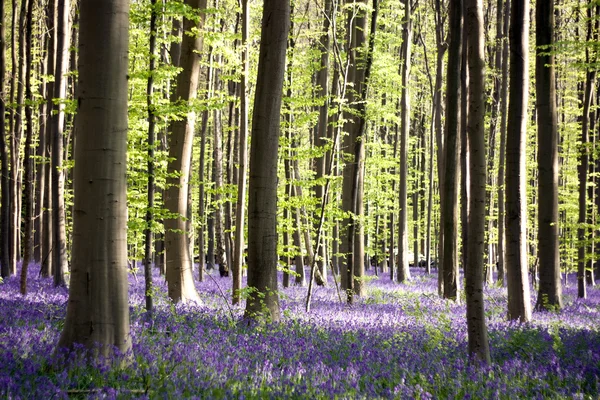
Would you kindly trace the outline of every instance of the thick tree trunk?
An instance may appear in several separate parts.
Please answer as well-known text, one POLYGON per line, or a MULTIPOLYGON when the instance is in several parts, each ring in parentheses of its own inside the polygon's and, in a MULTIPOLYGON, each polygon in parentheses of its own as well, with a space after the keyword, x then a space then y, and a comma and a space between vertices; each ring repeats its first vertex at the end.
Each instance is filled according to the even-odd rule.
POLYGON ((531 318, 530 293, 528 275, 527 248, 526 148, 527 113, 529 92, 529 39, 529 3, 518 0, 511 0, 510 43, 510 84, 511 90, 509 96, 506 154, 506 254, 508 297, 508 319, 528 322, 531 318))
POLYGON ((559 259, 558 224, 558 137, 554 64, 554 57, 552 52, 554 39, 554 2, 537 1, 536 9, 536 108, 538 131, 538 235, 539 273, 540 278, 536 310, 562 308, 562 298, 561 275, 559 259))
POLYGON ((250 161, 248 220, 248 286, 250 290, 246 305, 245 318, 280 320, 279 300, 277 290, 277 168, 280 128, 280 116, 287 41, 290 24, 290 4, 288 0, 264 0, 258 72, 252 122, 252 137, 250 161))
POLYGON ((127 193, 126 184, 128 33, 128 0, 90 0, 81 3, 80 10, 78 108, 76 124, 77 142, 75 153, 74 187, 75 195, 71 281, 66 321, 57 348, 73 348, 76 343, 98 351, 91 353, 93 357, 110 356, 115 348, 124 353, 131 349, 128 296, 127 263, 127 193), (114 38, 107 42, 106 37, 114 38))
MULTIPOLYGON (((179 121, 172 121, 169 143, 169 156, 172 160, 168 166, 168 185, 165 195, 165 206, 176 217, 166 218, 165 223, 166 275, 168 286, 168 295, 175 302, 200 301, 199 297, 194 285, 192 270, 192 261, 189 253, 187 225, 185 219, 188 214, 189 173, 192 155, 192 147, 196 115, 194 111, 188 109, 186 117, 179 121), (174 177, 177 172, 178 176, 174 177)), ((200 18, 196 21, 184 18, 183 26, 184 32, 181 49, 180 64, 182 70, 177 78, 176 99, 188 107, 197 95, 200 63, 199 54, 202 50, 203 38, 201 34, 187 34, 195 29, 201 30, 204 24, 207 0, 186 0, 186 4, 193 9, 200 12, 200 18)))

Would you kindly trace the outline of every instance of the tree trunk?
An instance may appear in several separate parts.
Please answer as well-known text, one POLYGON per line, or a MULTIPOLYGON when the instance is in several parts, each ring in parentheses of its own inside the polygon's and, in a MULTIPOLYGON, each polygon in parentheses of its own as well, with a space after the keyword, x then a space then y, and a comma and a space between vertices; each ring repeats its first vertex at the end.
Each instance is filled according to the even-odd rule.
POLYGON ((27 5, 26 18, 25 53, 25 62, 27 67, 25 73, 25 97, 26 103, 25 108, 26 134, 24 158, 24 182, 23 205, 24 211, 23 254, 23 258, 20 283, 20 291, 23 296, 27 293, 27 277, 29 264, 33 258, 33 253, 34 189, 33 185, 34 175, 34 167, 33 148, 32 144, 33 138, 33 118, 32 114, 33 102, 33 98, 31 84, 31 77, 33 73, 32 66, 32 35, 33 13, 33 4, 34 0, 29 0, 27 5))
POLYGON ((500 12, 501 1, 504 1, 502 41, 502 82, 500 100, 500 119, 501 117, 498 177, 498 276, 498 284, 503 287, 505 283, 505 158, 507 127, 508 103, 508 65, 509 45, 506 39, 508 31, 510 8, 510 2, 507 0, 499 0, 498 12, 500 12))
POLYGON ((233 274, 233 284, 232 288, 233 304, 238 304, 241 300, 240 295, 242 276, 242 270, 244 259, 245 230, 247 183, 248 149, 248 78, 249 71, 248 50, 249 18, 249 9, 248 0, 242 0, 242 72, 240 82, 240 121, 238 182, 236 210, 235 235, 232 270, 233 274))
MULTIPOLYGON (((10 231, 10 208, 9 179, 8 159, 9 157, 5 131, 6 121, 6 109, 5 102, 1 100, 0 105, 0 171, 1 175, 0 180, 0 196, 1 200, 0 207, 0 277, 5 278, 9 276, 11 272, 10 263, 10 243, 9 239, 10 231)), ((0 82, 4 82, 6 71, 6 62, 5 23, 0 24, 0 82)), ((4 6, 6 2, 0 1, 0 21, 4 21, 5 10, 4 6)), ((0 98, 6 99, 5 86, 3 83, 0 87, 0 98)))
POLYGON ((402 82, 400 116, 401 125, 400 144, 400 152, 399 209, 398 252, 397 281, 403 283, 411 279, 409 267, 408 252, 408 233, 407 228, 408 212, 407 207, 408 149, 408 139, 410 127, 410 95, 409 91, 411 62, 412 33, 412 11, 411 0, 404 3, 405 8, 401 53, 401 76, 402 82))
POLYGON ((148 127, 148 148, 147 173, 148 177, 147 186, 147 199, 148 207, 146 213, 146 225, 144 235, 145 236, 144 257, 145 293, 145 303, 147 312, 152 316, 153 308, 153 303, 152 288, 153 284, 151 267, 152 259, 152 254, 153 232, 152 227, 154 219, 154 203, 155 189, 154 164, 155 142, 155 132, 156 118, 153 99, 154 85, 154 76, 156 55, 157 17, 158 10, 156 9, 157 0, 151 0, 150 30, 149 49, 149 72, 146 91, 147 99, 148 127))
POLYGON ((252 137, 250 163, 248 221, 248 286, 250 290, 246 304, 245 317, 255 319, 268 319, 277 322, 280 318, 279 301, 277 291, 277 160, 279 146, 280 124, 280 116, 287 41, 290 24, 290 4, 288 0, 264 0, 258 71, 252 122, 252 137))
POLYGON ((554 39, 554 2, 537 1, 536 7, 536 106, 538 133, 538 246, 540 279, 536 306, 536 310, 562 308, 562 299, 561 275, 559 259, 558 224, 558 137, 554 64, 554 56, 552 52, 554 39))
POLYGON ((77 144, 75 151, 73 244, 71 281, 66 321, 57 348, 73 348, 76 343, 99 351, 91 353, 93 357, 111 356, 115 348, 123 354, 131 349, 128 296, 127 265, 127 201, 126 197, 127 105, 127 93, 129 5, 127 0, 83 1, 80 7, 78 110, 76 122, 77 144), (114 38, 107 42, 106 37, 114 38))
POLYGON ((508 319, 528 322, 531 318, 531 311, 527 255, 527 235, 526 158, 527 114, 529 91, 529 3, 518 0, 511 0, 510 29, 510 88, 508 111, 508 124, 506 148, 506 259, 507 269, 508 301, 508 319))
POLYGON ((469 239, 467 251, 467 264, 465 268, 465 285, 467 313, 468 347, 470 356, 485 364, 491 364, 483 297, 483 275, 485 228, 486 172, 484 119, 485 115, 484 86, 485 79, 484 74, 484 49, 482 5, 482 0, 465 0, 465 32, 467 39, 468 66, 470 79, 469 90, 469 115, 467 125, 470 155, 470 196, 469 200, 470 218, 468 229, 469 239))
MULTIPOLYGON (((322 99, 322 103, 319 107, 319 116, 315 139, 314 138, 315 147, 319 148, 322 153, 315 160, 315 180, 323 179, 326 173, 328 155, 330 151, 327 146, 327 132, 329 105, 330 107, 328 78, 329 68, 330 34, 330 21, 332 14, 332 0, 324 0, 324 11, 323 24, 319 45, 319 49, 321 53, 320 62, 320 68, 317 73, 318 96, 322 99)), ((318 249, 317 260, 318 269, 319 273, 315 282, 321 286, 327 284, 327 241, 324 234, 320 234, 320 243, 315 243, 318 249)), ((319 184, 315 186, 315 195, 321 204, 324 194, 324 185, 319 184)))
POLYGON ((54 281, 55 286, 64 285, 68 261, 67 262, 64 194, 65 186, 65 174, 63 170, 64 150, 64 135, 65 115, 63 102, 66 98, 66 74, 69 63, 69 30, 70 0, 57 0, 57 34, 56 65, 54 95, 60 102, 54 105, 54 114, 52 118, 52 206, 52 230, 53 236, 52 240, 53 248, 52 253, 53 261, 52 261, 54 281))
MULTIPOLYGON (((223 142, 222 144, 223 131, 221 117, 221 110, 215 109, 213 113, 213 172, 214 192, 213 201, 215 224, 215 249, 216 263, 219 267, 219 271, 221 278, 229 275, 228 260, 226 256, 223 210, 222 197, 221 192, 223 188, 223 142)), ((218 74, 216 74, 216 81, 218 81, 218 74)), ((219 85, 217 84, 217 91, 219 85)))
MULTIPOLYGON (((173 121, 171 125, 171 132, 169 140, 169 156, 171 160, 168 165, 167 189, 165 195, 165 205, 169 212, 176 214, 175 218, 171 217, 165 220, 166 275, 168 286, 168 296, 175 302, 199 302, 200 300, 193 281, 192 268, 187 237, 188 233, 185 218, 188 213, 188 205, 189 175, 196 115, 194 111, 188 110, 185 118, 179 121, 173 121), (177 177, 173 177, 175 173, 179 173, 177 177)), ((206 0, 186 0, 186 4, 195 10, 200 12, 200 18, 196 21, 184 18, 183 27, 184 32, 181 49, 180 64, 182 70, 177 78, 176 99, 189 108, 197 95, 200 62, 198 53, 202 52, 203 36, 199 34, 187 34, 195 29, 201 30, 204 25, 206 4, 206 0)))
POLYGON ((450 0, 450 35, 446 95, 446 122, 444 146, 444 178, 442 202, 443 256, 443 297, 454 300, 458 299, 458 252, 457 248, 458 224, 458 187, 459 183, 458 160, 460 123, 465 121, 460 121, 460 94, 462 27, 462 0, 450 0))

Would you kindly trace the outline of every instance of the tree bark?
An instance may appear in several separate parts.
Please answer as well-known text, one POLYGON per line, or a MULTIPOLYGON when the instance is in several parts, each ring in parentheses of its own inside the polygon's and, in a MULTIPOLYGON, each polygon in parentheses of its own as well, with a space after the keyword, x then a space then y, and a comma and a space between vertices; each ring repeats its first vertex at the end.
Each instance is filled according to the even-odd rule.
POLYGON ((264 0, 258 72, 252 122, 252 136, 250 164, 248 219, 248 286, 250 290, 246 304, 245 317, 255 319, 267 319, 278 322, 280 314, 277 286, 277 159, 279 146, 281 105, 287 41, 290 24, 290 4, 288 0, 264 0))
POLYGON ((458 248, 457 244, 458 228, 458 197, 459 175, 457 168, 458 164, 459 140, 460 123, 466 121, 460 121, 460 94, 462 27, 462 0, 451 0, 449 6, 450 35, 446 95, 446 122, 444 146, 444 178, 442 202, 443 254, 443 297, 454 300, 458 299, 458 248))
MULTIPOLYGON (((168 294, 172 301, 177 302, 200 301, 199 297, 194 285, 192 270, 192 261, 190 257, 187 236, 187 228, 185 219, 188 214, 189 173, 192 154, 192 145, 196 115, 194 111, 186 110, 186 117, 179 121, 172 121, 169 140, 169 156, 171 160, 168 165, 167 189, 165 195, 165 205, 169 212, 175 215, 165 219, 166 276, 168 285, 168 294)), ((177 79, 176 97, 185 107, 189 107, 197 95, 200 64, 199 60, 203 45, 203 36, 199 34, 188 34, 195 29, 202 30, 205 18, 206 0, 186 0, 186 4, 193 10, 199 13, 200 18, 196 21, 184 17, 183 26, 184 33, 181 48, 180 64, 182 70, 177 79)))
POLYGON ((148 120, 148 147, 147 154, 148 158, 147 163, 147 198, 146 225, 144 235, 145 236, 144 249, 145 300, 146 310, 151 316, 153 311, 153 301, 152 288, 153 284, 151 266, 153 257, 152 256, 153 231, 152 227, 154 222, 155 171, 154 164, 155 142, 155 132, 156 118, 153 99, 154 85, 154 75, 156 60, 156 38, 158 33, 157 28, 157 15, 158 11, 156 7, 157 1, 151 0, 150 30, 149 47, 149 72, 146 91, 148 120))
POLYGON ((32 35, 33 13, 33 0, 28 0, 26 15, 25 46, 25 63, 27 67, 25 73, 25 113, 26 133, 24 160, 24 184, 23 203, 24 213, 23 217, 24 221, 23 244, 23 258, 20 281, 20 291, 23 296, 27 293, 27 277, 29 264, 33 258, 33 251, 34 191, 34 165, 32 141, 33 141, 33 117, 32 113, 33 103, 33 98, 31 84, 31 77, 33 73, 32 66, 32 35))
POLYGON ((127 263, 127 190, 126 186, 127 138, 127 93, 129 5, 127 0, 90 0, 81 3, 80 10, 78 108, 76 123, 77 145, 75 149, 73 245, 71 279, 66 321, 57 348, 73 348, 76 343, 98 351, 90 353, 92 357, 111 356, 115 348, 123 354, 131 349, 128 296, 127 263))
POLYGON ((536 306, 537 310, 562 308, 562 299, 561 275, 559 259, 558 226, 558 137, 556 105, 556 97, 553 46, 554 40, 554 2, 537 1, 536 9, 536 108, 538 131, 538 246, 540 279, 536 306))
POLYGON ((529 91, 529 4, 520 0, 511 0, 510 43, 510 89, 508 111, 508 123, 506 151, 506 257, 508 296, 508 319, 528 322, 531 318, 531 311, 527 255, 527 235, 526 158, 527 114, 529 91))
POLYGON ((510 2, 507 0, 499 0, 499 5, 498 12, 500 12, 500 6, 502 1, 504 1, 502 41, 502 80, 500 100, 500 145, 499 150, 498 185, 498 281, 499 285, 504 286, 505 282, 505 158, 507 127, 508 103, 508 66, 509 44, 506 39, 508 31, 510 8, 510 2))
MULTIPOLYGON (((10 243, 9 239, 10 231, 10 205, 8 160, 9 156, 5 130, 6 122, 6 107, 4 101, 0 101, 0 188, 1 203, 0 204, 0 277, 5 278, 11 274, 10 261, 10 243)), ((6 60, 5 25, 3 22, 0 26, 0 81, 4 82, 6 71, 6 60)), ((0 1, 0 21, 4 21, 5 11, 5 1, 0 1)), ((0 87, 0 98, 6 99, 5 86, 3 83, 0 87)))
POLYGON ((405 8, 403 27, 401 54, 401 77, 402 81, 400 115, 401 126, 400 137, 400 157, 399 204, 400 212, 399 211, 398 249, 397 281, 403 283, 411 279, 409 267, 408 252, 408 232, 407 228, 408 214, 407 206, 408 152, 408 139, 410 127, 410 94, 409 90, 410 80, 412 37, 412 9, 411 0, 407 0, 404 4, 405 8))
POLYGON ((248 0, 242 0, 242 72, 240 82, 240 121, 238 182, 235 223, 235 237, 233 255, 233 263, 232 267, 233 279, 232 294, 233 298, 232 303, 237 305, 240 301, 240 295, 242 276, 242 270, 244 259, 245 230, 247 183, 248 149, 248 76, 249 72, 248 49, 249 17, 249 9, 248 0))
POLYGON ((65 276, 68 264, 66 246, 65 207, 64 201, 65 179, 65 174, 63 170, 64 150, 64 127, 65 123, 64 102, 66 98, 66 74, 69 63, 69 32, 70 0, 57 0, 57 31, 56 68, 55 77, 54 96, 59 99, 59 103, 54 105, 54 113, 52 119, 52 203, 52 231, 53 235, 52 242, 53 246, 52 255, 53 259, 52 264, 53 268, 54 286, 60 286, 65 284, 65 276))
MULTIPOLYGON (((330 34, 330 20, 332 16, 332 0, 324 0, 324 13, 322 30, 319 44, 319 48, 321 53, 320 62, 320 68, 317 72, 317 82, 320 100, 322 103, 319 107, 319 116, 314 143, 323 153, 315 159, 315 180, 321 180, 325 177, 328 159, 331 155, 327 156, 330 152, 327 147, 328 115, 330 103, 328 78, 329 68, 330 34)), ((327 281, 328 250, 325 235, 320 234, 320 243, 315 243, 318 249, 317 260, 318 269, 319 273, 316 278, 316 283, 321 286, 325 285, 327 281)), ((315 195, 321 204, 324 194, 324 184, 319 184, 315 186, 315 195)))
POLYGON ((467 39, 468 66, 470 79, 469 90, 469 114, 467 126, 470 154, 470 194, 469 203, 470 217, 468 229, 469 239, 467 251, 467 263, 465 267, 465 285, 467 313, 468 348, 470 356, 485 364, 491 364, 483 297, 483 276, 486 200, 486 172, 484 119, 485 115, 484 86, 485 81, 484 72, 485 64, 484 57, 482 0, 465 0, 465 32, 467 39))

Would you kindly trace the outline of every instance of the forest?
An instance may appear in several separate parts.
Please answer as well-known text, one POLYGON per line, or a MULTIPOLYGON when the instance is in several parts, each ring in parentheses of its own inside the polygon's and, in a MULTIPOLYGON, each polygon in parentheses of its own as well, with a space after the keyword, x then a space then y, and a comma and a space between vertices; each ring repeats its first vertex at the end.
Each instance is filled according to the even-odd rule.
POLYGON ((0 376, 0 399, 92 398, 358 398, 437 399, 596 398, 600 396, 600 289, 596 284, 600 263, 600 84, 600 0, 0 0, 0 376))

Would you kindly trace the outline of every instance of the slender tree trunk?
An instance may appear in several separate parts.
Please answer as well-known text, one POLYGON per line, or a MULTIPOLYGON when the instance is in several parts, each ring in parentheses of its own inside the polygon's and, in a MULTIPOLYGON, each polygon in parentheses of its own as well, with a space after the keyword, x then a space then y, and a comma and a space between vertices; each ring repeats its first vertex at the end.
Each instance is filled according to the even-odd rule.
POLYGON ((554 37, 554 2, 537 1, 536 9, 536 108, 538 132, 538 246, 540 279, 536 309, 562 308, 562 298, 561 275, 559 259, 558 225, 558 139, 554 61, 553 49, 554 37))
MULTIPOLYGON (((221 277, 228 276, 229 272, 228 261, 226 256, 223 208, 221 192, 223 187, 223 142, 222 144, 223 131, 221 117, 221 110, 215 109, 213 113, 213 179, 215 190, 213 199, 215 224, 216 263, 219 267, 219 272, 221 277)), ((218 75, 214 78, 218 81, 218 75)))
MULTIPOLYGON (((1 175, 0 182, 0 194, 1 198, 0 209, 0 277, 5 278, 11 274, 10 259, 10 242, 9 238, 10 232, 10 200, 9 187, 10 181, 8 163, 9 156, 5 130, 6 124, 6 107, 4 101, 0 101, 0 171, 1 175)), ((6 73, 6 60, 5 25, 3 22, 0 26, 0 82, 3 82, 0 86, 0 98, 5 99, 6 97, 4 81, 6 73)), ((4 21, 5 15, 5 1, 0 1, 0 21, 4 21)))
POLYGON ((527 114, 529 91, 529 39, 529 3, 518 0, 511 0, 510 43, 510 84, 511 90, 509 96, 506 153, 506 251, 508 298, 508 319, 528 322, 531 318, 531 311, 527 255, 527 234, 526 159, 527 114))
POLYGON ((57 348, 73 348, 76 343, 99 351, 92 353, 94 357, 110 356, 115 349, 124 354, 131 349, 128 296, 127 265, 127 201, 126 197, 127 105, 127 93, 129 5, 127 0, 88 0, 80 5, 78 111, 76 122, 77 144, 75 151, 75 196, 71 281, 66 321, 57 348), (107 42, 106 37, 114 38, 107 42))
POLYGON ((57 0, 57 41, 54 95, 59 99, 59 103, 54 105, 54 114, 52 118, 52 203, 52 230, 53 236, 52 241, 53 247, 52 254, 53 260, 54 286, 65 285, 65 275, 67 271, 67 262, 64 192, 65 188, 65 174, 63 170, 64 150, 64 141, 65 107, 63 102, 66 98, 66 74, 69 63, 69 26, 70 0, 57 0))
POLYGON ((444 251, 444 232, 443 221, 445 220, 444 213, 444 201, 445 163, 446 145, 443 130, 442 116, 443 112, 443 96, 442 91, 444 67, 444 55, 447 49, 449 40, 446 36, 444 29, 445 23, 445 18, 442 5, 442 0, 435 0, 436 41, 437 49, 435 90, 438 95, 438 102, 435 111, 435 131, 437 147, 438 180, 440 204, 440 224, 437 256, 438 276, 438 294, 443 297, 444 287, 444 272, 443 257, 444 251))
POLYGON ((233 272, 232 302, 237 305, 240 301, 240 295, 242 276, 242 269, 244 258, 246 204, 247 186, 248 146, 248 76, 249 72, 248 51, 249 15, 249 9, 248 0, 242 0, 242 71, 240 83, 240 116, 239 159, 237 200, 236 207, 236 219, 235 230, 236 234, 234 244, 232 272, 233 272))
MULTIPOLYGON (((26 61, 25 57, 26 15, 27 4, 28 0, 21 0, 18 27, 19 36, 18 41, 19 56, 17 65, 16 58, 12 68, 18 71, 15 76, 17 83, 16 108, 14 116, 14 128, 12 138, 12 188, 11 199, 13 200, 11 205, 12 235, 11 243, 14 269, 13 274, 16 274, 16 265, 17 261, 21 260, 21 239, 22 195, 22 173, 20 151, 23 135, 23 124, 24 92, 26 61)), ((16 13, 16 3, 13 3, 15 8, 16 13)))
POLYGON ((148 151, 147 171, 148 175, 147 188, 147 201, 148 205, 146 213, 146 225, 144 234, 145 238, 144 259, 145 291, 145 300, 147 312, 152 316, 153 308, 153 303, 152 288, 153 284, 152 277, 151 264, 153 259, 152 254, 153 232, 152 227, 154 220, 154 203, 155 187, 154 183, 155 179, 154 174, 155 134, 156 117, 154 107, 153 93, 154 91, 154 76, 156 56, 156 38, 158 34, 157 27, 157 0, 151 0, 150 32, 149 47, 149 73, 147 81, 147 88, 146 92, 147 98, 148 126, 148 151))
MULTIPOLYGON (((332 4, 333 0, 325 0, 324 5, 324 13, 322 30, 319 45, 321 53, 320 62, 320 68, 317 73, 317 81, 319 93, 322 103, 319 107, 319 114, 318 125, 316 130, 315 145, 324 153, 315 159, 316 172, 315 177, 316 180, 322 179, 325 175, 329 150, 327 150, 328 113, 330 104, 328 79, 329 69, 330 33, 330 20, 332 16, 332 4)), ((321 242, 316 244, 319 250, 317 255, 317 262, 319 274, 316 278, 316 283, 321 286, 327 284, 327 268, 328 262, 327 241, 324 234, 320 234, 321 242)), ((324 193, 324 185, 315 185, 315 193, 318 200, 322 201, 324 193)))
MULTIPOLYGON (((457 181, 459 182, 460 192, 459 196, 460 200, 458 204, 460 216, 461 254, 456 268, 455 277, 459 276, 459 269, 462 265, 463 271, 467 264, 468 232, 469 206, 470 190, 469 160, 470 158, 468 146, 467 129, 467 123, 469 111, 469 95, 468 91, 469 81, 467 53, 467 40, 463 27, 462 40, 461 68, 460 99, 460 105, 459 130, 460 138, 458 144, 459 149, 460 171, 457 181)), ((460 291, 459 286, 459 280, 457 277, 457 293, 460 291)), ((463 16, 465 5, 463 0, 463 16)))
POLYGON ((34 169, 33 148, 32 144, 33 138, 33 117, 32 113, 33 103, 33 98, 31 85, 31 77, 33 73, 32 66, 32 35, 33 13, 33 4, 34 0, 29 0, 27 5, 26 18, 25 53, 25 62, 27 67, 25 73, 25 95, 26 103, 25 108, 26 134, 24 158, 24 184, 23 205, 24 211, 23 254, 23 258, 20 283, 20 291, 23 296, 27 293, 27 277, 29 264, 33 258, 33 249, 34 191, 34 169))
MULTIPOLYGON (((581 147, 578 159, 579 193, 578 262, 577 281, 578 279, 578 298, 586 298, 587 294, 587 265, 588 261, 586 255, 588 236, 588 229, 585 225, 591 217, 588 213, 588 180, 588 174, 590 167, 590 157, 593 146, 590 139, 590 116, 593 99, 594 90, 596 83, 596 69, 593 67, 587 67, 585 83, 584 84, 584 93, 581 123, 581 147)), ((586 40, 589 44, 592 40, 593 23, 592 18, 592 9, 589 5, 587 8, 587 35, 586 40)), ((591 61, 589 49, 586 46, 586 65, 590 65, 591 61)))
MULTIPOLYGON (((194 111, 188 110, 185 118, 179 121, 174 121, 171 125, 171 132, 169 140, 169 156, 172 160, 168 166, 168 185, 165 195, 165 206, 172 213, 177 214, 175 218, 166 218, 165 225, 166 273, 169 297, 175 302, 199 301, 199 297, 194 286, 192 271, 192 262, 190 258, 185 217, 188 213, 188 205, 189 175, 192 152, 192 146, 196 116, 194 111), (174 177, 174 172, 180 175, 174 177)), ((200 12, 200 18, 197 22, 184 17, 183 28, 184 32, 180 60, 182 71, 177 77, 176 99, 188 107, 197 95, 200 63, 198 53, 202 52, 203 38, 200 34, 187 34, 195 29, 202 30, 205 18, 206 0, 186 0, 186 4, 195 10, 200 12)))
POLYGON ((500 139, 499 156, 498 179, 498 282, 502 287, 505 283, 505 159, 507 126, 508 104, 508 64, 509 44, 507 38, 510 10, 510 2, 507 0, 499 0, 498 9, 500 13, 501 2, 504 2, 502 44, 502 82, 500 100, 500 126, 500 139))
POLYGON ((408 255, 408 233, 407 228, 408 212, 407 208, 408 148, 408 139, 410 127, 410 94, 409 90, 410 80, 412 37, 412 9, 411 0, 405 2, 405 11, 403 25, 403 31, 401 53, 401 76, 402 82, 400 116, 401 125, 400 146, 400 160, 399 201, 399 215, 398 250, 397 281, 401 283, 405 282, 411 279, 410 275, 408 255))
POLYGON ((444 146, 444 180, 442 201, 443 255, 443 294, 444 298, 456 300, 458 296, 458 253, 457 249, 458 223, 458 188, 459 176, 457 168, 458 162, 460 119, 460 85, 462 30, 462 0, 450 0, 450 12, 449 16, 450 26, 450 36, 446 96, 446 122, 444 146))
MULTIPOLYGON (((198 173, 199 183, 199 201, 198 216, 199 220, 198 229, 198 250, 199 264, 198 279, 201 283, 204 279, 204 271, 206 264, 205 235, 206 215, 205 207, 206 203, 205 186, 205 175, 207 131, 208 129, 209 109, 203 111, 201 124, 200 137, 201 142, 200 146, 199 169, 198 173)), ((212 66, 208 66, 206 87, 210 97, 211 89, 212 75, 213 71, 212 66)), ((209 51, 208 59, 212 61, 212 51, 209 51)))
POLYGON ((245 318, 279 320, 280 314, 277 284, 277 163, 280 129, 280 118, 287 40, 290 24, 290 4, 288 0, 264 0, 258 71, 252 122, 252 138, 250 162, 248 221, 248 287, 251 289, 246 303, 245 318))
POLYGON ((465 268, 465 284, 467 316, 468 346, 470 356, 485 364, 491 364, 483 297, 483 264, 485 228, 486 173, 484 119, 485 113, 484 90, 484 44, 483 31, 482 0, 465 0, 465 32, 467 39, 468 66, 470 79, 469 90, 469 114, 467 126, 470 154, 470 197, 469 201, 470 217, 468 229, 469 239, 467 251, 467 264, 465 268))

